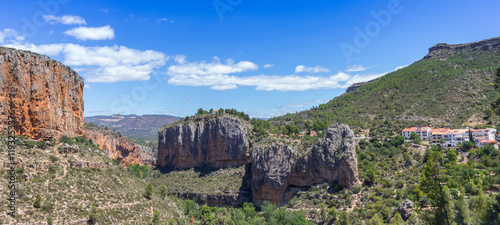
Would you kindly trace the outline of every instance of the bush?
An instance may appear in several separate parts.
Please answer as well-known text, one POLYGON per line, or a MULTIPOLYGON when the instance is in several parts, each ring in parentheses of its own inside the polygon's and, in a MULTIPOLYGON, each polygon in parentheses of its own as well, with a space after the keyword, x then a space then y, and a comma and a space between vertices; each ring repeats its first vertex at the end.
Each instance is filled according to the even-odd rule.
POLYGON ((92 206, 92 208, 89 214, 89 218, 88 222, 89 224, 93 224, 97 223, 98 219, 98 214, 96 206, 92 206))
POLYGON ((153 194, 153 187, 152 183, 148 183, 148 184, 145 189, 144 196, 145 197, 149 199, 151 199, 153 194))
POLYGON ((49 158, 52 163, 53 161, 53 163, 58 161, 59 159, 59 158, 53 155, 50 155, 49 158))
POLYGON ((76 143, 73 141, 75 140, 67 136, 64 135, 60 137, 59 141, 62 143, 72 144, 76 143))
POLYGON ((34 148, 33 147, 37 144, 33 141, 28 140, 24 142, 26 143, 25 144, 28 149, 34 148))
POLYGON ((41 206, 41 196, 39 192, 36 196, 35 201, 33 205, 35 208, 40 208, 41 206))
POLYGON ((38 141, 37 143, 36 141, 36 146, 39 148, 45 149, 47 147, 46 143, 42 141, 38 141))

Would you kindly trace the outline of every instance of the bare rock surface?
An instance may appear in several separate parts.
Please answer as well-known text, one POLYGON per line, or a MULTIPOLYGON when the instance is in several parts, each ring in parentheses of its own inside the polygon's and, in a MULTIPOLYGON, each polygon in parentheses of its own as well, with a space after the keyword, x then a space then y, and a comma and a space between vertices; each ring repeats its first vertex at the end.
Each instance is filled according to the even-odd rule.
POLYGON ((314 146, 312 150, 304 156, 299 157, 296 151, 287 146, 273 145, 261 148, 256 148, 252 150, 252 182, 253 200, 254 204, 260 205, 264 201, 268 201, 280 205, 288 194, 288 190, 292 187, 307 187, 326 182, 330 184, 337 182, 341 185, 349 189, 354 185, 359 183, 357 167, 357 156, 355 151, 354 132, 346 125, 337 123, 333 125, 328 129, 324 139, 314 146))
POLYGON ((92 139, 94 143, 98 144, 100 149, 104 151, 108 156, 109 158, 118 160, 122 164, 126 165, 133 164, 144 164, 153 165, 156 159, 157 155, 157 151, 154 149, 131 142, 131 141, 123 137, 119 136, 114 132, 98 129, 86 129, 86 136, 91 139, 92 139))
POLYGON ((222 115, 215 118, 195 118, 189 121, 170 126, 164 129, 159 131, 158 152, 158 165, 164 167, 186 168, 201 167, 219 168, 240 166, 250 163, 249 144, 247 138, 250 125, 245 121, 226 115, 222 115))
POLYGON ((84 134, 84 121, 83 80, 75 71, 59 62, 42 55, 26 51, 0 47, 0 127, 6 127, 8 121, 15 121, 16 133, 30 138, 39 140, 56 139, 63 135, 70 136, 80 136, 84 134))

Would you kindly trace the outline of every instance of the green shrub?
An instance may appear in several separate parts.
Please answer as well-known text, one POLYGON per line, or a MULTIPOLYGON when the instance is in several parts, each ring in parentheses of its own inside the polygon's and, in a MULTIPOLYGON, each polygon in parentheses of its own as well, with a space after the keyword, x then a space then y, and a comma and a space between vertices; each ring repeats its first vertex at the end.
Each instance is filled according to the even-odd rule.
POLYGON ((59 159, 59 158, 53 155, 50 155, 49 158, 52 163, 53 161, 53 163, 58 161, 59 159))
POLYGON ((36 196, 35 201, 33 205, 35 208, 40 208, 41 206, 41 196, 39 192, 36 196))
POLYGON ((59 141, 62 143, 73 144, 75 143, 74 139, 64 135, 60 137, 59 141))

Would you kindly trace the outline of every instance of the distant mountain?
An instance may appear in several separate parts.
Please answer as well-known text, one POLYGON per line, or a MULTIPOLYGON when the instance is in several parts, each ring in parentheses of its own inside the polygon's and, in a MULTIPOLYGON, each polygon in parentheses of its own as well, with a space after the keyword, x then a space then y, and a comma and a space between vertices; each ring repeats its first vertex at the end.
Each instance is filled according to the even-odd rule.
POLYGON ((144 115, 140 116, 132 114, 133 115, 124 115, 117 114, 109 116, 99 116, 85 117, 85 123, 92 123, 100 125, 109 127, 111 129, 115 128, 117 132, 120 132, 123 136, 127 138, 143 144, 147 142, 157 142, 158 136, 157 132, 163 125, 167 125, 181 118, 173 116, 167 115, 144 115))
POLYGON ((271 120, 276 122, 281 121, 304 120, 324 122, 324 124, 330 124, 334 122, 341 122, 358 127, 364 127, 375 124, 388 123, 403 127, 410 124, 418 125, 451 126, 456 127, 471 124, 495 124, 498 118, 494 115, 490 115, 490 103, 499 96, 494 89, 495 71, 500 65, 500 38, 493 38, 487 40, 466 44, 451 45, 447 44, 438 44, 430 48, 428 54, 422 59, 409 66, 391 73, 372 81, 353 85, 346 93, 333 99, 327 103, 299 113, 285 115, 271 120))

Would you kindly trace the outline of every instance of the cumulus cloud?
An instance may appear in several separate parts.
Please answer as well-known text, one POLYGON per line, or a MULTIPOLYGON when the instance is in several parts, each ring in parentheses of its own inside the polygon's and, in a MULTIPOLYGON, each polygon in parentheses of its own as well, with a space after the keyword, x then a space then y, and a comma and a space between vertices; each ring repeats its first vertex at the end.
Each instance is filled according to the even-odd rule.
POLYGON ((314 89, 329 89, 342 88, 343 85, 338 82, 350 80, 351 76, 344 73, 339 73, 339 74, 322 77, 316 76, 300 76, 294 75, 282 76, 274 75, 240 76, 221 74, 210 74, 206 75, 188 74, 180 74, 172 75, 167 82, 172 85, 197 86, 208 86, 214 90, 224 90, 235 89, 239 86, 253 86, 256 90, 271 91, 304 91, 314 89))
POLYGON ((75 37, 77 39, 85 41, 86 40, 99 40, 114 39, 114 31, 108 24, 107 26, 99 27, 80 27, 71 29, 64 32, 66 35, 75 37))
POLYGON ((55 24, 59 23, 67 25, 75 25, 73 24, 80 25, 86 25, 86 22, 82 17, 78 16, 70 15, 66 15, 59 17, 57 17, 53 15, 44 15, 43 18, 46 22, 48 22, 52 24, 55 24))
POLYGON ((349 73, 354 72, 358 72, 365 71, 372 68, 373 67, 364 67, 360 65, 350 65, 352 66, 347 66, 347 69, 344 71, 349 73))
POLYGON ((12 29, 5 28, 2 32, 2 30, 0 30, 0 44, 9 43, 15 43, 23 41, 25 37, 23 35, 16 31, 12 29))
MULTIPOLYGON (((388 73, 372 74, 350 75, 343 72, 331 75, 316 76, 312 75, 303 76, 295 75, 253 75, 251 76, 235 74, 257 69, 257 65, 251 62, 243 61, 236 63, 230 60, 225 63, 221 63, 217 57, 214 57, 215 62, 187 62, 184 56, 176 56, 175 60, 178 64, 169 67, 167 73, 170 76, 167 82, 171 85, 201 87, 209 87, 214 90, 229 90, 244 86, 255 87, 255 90, 270 91, 302 91, 320 89, 335 89, 346 88, 355 83, 364 82, 383 76, 388 73)), ((296 107, 302 107, 297 104, 296 107)))
POLYGON ((262 67, 266 68, 270 68, 276 66, 273 64, 266 64, 262 67))
POLYGON ((221 62, 216 56, 213 62, 199 62, 189 63, 186 61, 184 56, 176 56, 175 60, 180 64, 174 65, 169 67, 167 73, 172 76, 184 75, 191 76, 203 76, 218 75, 236 73, 240 73, 258 69, 258 66, 254 63, 247 61, 241 61, 235 64, 233 60, 226 60, 225 64, 221 62))
POLYGON ((55 56, 62 55, 64 59, 63 63, 73 68, 85 77, 87 82, 100 82, 109 83, 121 81, 133 81, 150 80, 150 75, 154 69, 158 68, 164 65, 169 57, 160 52, 149 50, 144 51, 128 48, 124 46, 119 46, 87 47, 75 44, 58 44, 40 45, 26 44, 20 45, 12 44, 7 46, 31 51, 51 56, 55 56))
POLYGON ((295 73, 307 72, 310 73, 329 73, 330 71, 330 70, 321 66, 311 67, 307 67, 303 65, 298 65, 295 69, 295 73))

